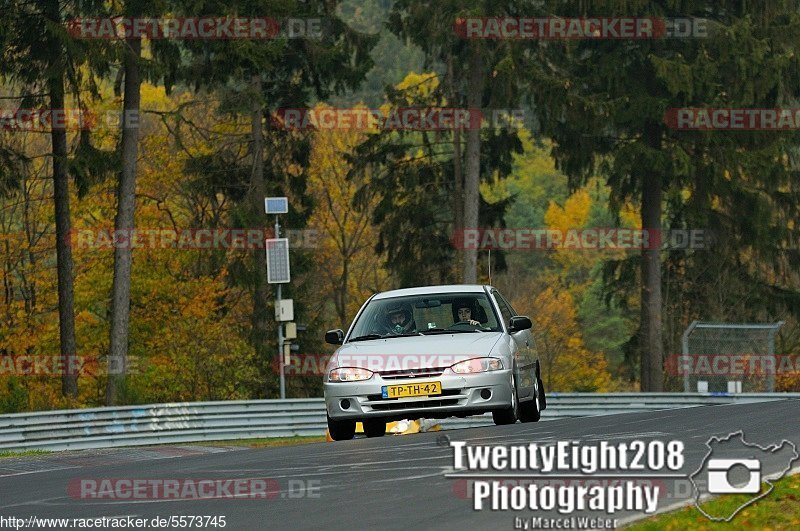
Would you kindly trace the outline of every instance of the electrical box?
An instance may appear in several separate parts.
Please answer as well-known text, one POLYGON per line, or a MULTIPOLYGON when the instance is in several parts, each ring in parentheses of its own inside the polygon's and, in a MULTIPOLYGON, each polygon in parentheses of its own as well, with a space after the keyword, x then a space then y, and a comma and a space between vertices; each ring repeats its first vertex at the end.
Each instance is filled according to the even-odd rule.
POLYGON ((293 312, 293 299, 283 299, 275 306, 275 319, 280 322, 293 321, 294 317, 293 312))
POLYGON ((285 324, 284 339, 289 340, 297 338, 297 326, 295 322, 288 322, 285 324))

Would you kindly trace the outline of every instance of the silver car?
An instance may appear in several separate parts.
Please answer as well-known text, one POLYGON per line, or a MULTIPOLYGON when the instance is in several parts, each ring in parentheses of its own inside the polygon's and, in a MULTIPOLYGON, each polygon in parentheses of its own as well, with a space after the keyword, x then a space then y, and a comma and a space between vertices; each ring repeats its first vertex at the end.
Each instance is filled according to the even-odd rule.
POLYGON ((334 440, 353 439, 357 421, 362 421, 366 437, 384 436, 387 421, 404 419, 460 417, 491 412, 497 425, 538 421, 547 403, 540 375, 540 368, 529 317, 519 315, 494 287, 480 285, 450 285, 402 289, 375 294, 364 303, 346 334, 340 329, 328 331, 325 336, 326 343, 341 345, 330 359, 323 379, 329 432, 334 440))

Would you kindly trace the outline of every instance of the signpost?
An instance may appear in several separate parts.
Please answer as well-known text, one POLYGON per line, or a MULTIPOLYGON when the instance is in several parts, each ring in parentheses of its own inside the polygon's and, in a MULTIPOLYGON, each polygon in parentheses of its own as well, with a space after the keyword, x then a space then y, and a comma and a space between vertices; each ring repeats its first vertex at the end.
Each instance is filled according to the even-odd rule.
POLYGON ((267 267, 267 282, 271 284, 277 284, 276 291, 275 313, 278 324, 278 349, 280 380, 280 398, 285 400, 285 366, 288 362, 286 353, 284 349, 283 321, 293 321, 293 304, 291 299, 281 301, 281 284, 290 282, 289 246, 288 239, 280 237, 279 214, 288 214, 288 197, 266 197, 265 202, 266 215, 275 214, 275 238, 265 240, 267 267))

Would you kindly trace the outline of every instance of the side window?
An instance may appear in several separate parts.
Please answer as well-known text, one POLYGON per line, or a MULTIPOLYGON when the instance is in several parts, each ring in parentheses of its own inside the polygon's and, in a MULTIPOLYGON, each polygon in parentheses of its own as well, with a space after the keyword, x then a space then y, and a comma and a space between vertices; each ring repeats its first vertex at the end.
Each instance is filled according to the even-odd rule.
POLYGON ((503 302, 507 306, 510 311, 512 316, 516 316, 519 315, 510 303, 498 292, 497 291, 497 296, 499 300, 503 302))
POLYGON ((477 312, 474 318, 479 321, 482 325, 487 326, 495 330, 501 329, 499 324, 496 320, 496 314, 491 308, 491 303, 489 299, 484 296, 474 301, 477 312))
POLYGON ((513 314, 508 304, 497 291, 493 291, 493 294, 497 302, 504 321, 507 327, 513 314))

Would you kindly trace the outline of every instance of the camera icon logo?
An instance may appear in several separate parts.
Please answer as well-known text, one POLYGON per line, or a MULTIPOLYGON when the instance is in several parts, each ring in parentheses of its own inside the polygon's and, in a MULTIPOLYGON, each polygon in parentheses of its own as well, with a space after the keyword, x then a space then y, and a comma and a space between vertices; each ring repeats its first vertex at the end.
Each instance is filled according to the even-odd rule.
POLYGON ((761 463, 756 459, 709 459, 707 466, 708 471, 707 478, 707 488, 709 493, 716 494, 754 494, 760 492, 761 476, 761 463), (744 466, 749 472, 748 482, 743 485, 734 485, 729 478, 729 472, 736 466, 744 466))
POLYGON ((724 436, 711 436, 706 443, 707 453, 697 469, 688 477, 693 487, 694 504, 697 510, 710 520, 716 522, 729 522, 743 509, 770 494, 774 489, 774 481, 787 475, 800 457, 795 444, 787 439, 783 439, 780 443, 763 446, 746 441, 743 432, 740 430, 724 436), (738 507, 728 506, 703 506, 700 498, 720 495, 739 495, 741 503, 738 507))

